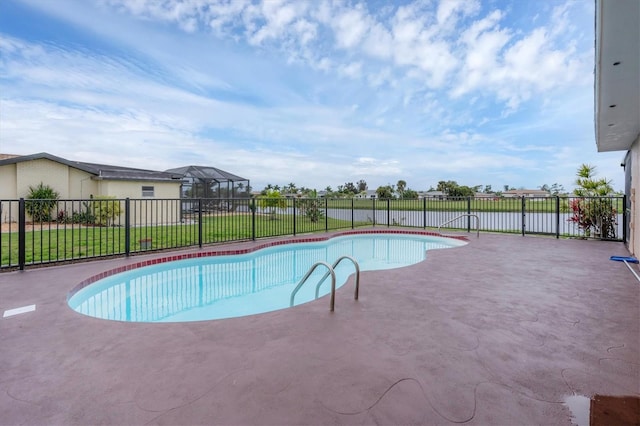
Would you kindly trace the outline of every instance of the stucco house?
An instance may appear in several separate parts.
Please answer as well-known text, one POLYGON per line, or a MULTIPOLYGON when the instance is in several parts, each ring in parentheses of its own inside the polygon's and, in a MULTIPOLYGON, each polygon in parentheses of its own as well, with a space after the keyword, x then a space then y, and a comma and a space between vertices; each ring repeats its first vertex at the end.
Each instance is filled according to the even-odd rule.
MULTIPOLYGON (((72 161, 46 153, 18 156, 4 156, 0 161, 0 199, 4 205, 7 201, 27 197, 30 192, 30 186, 34 187, 42 182, 57 191, 61 200, 88 199, 99 196, 107 196, 122 199, 126 198, 137 199, 175 199, 180 197, 181 177, 173 173, 100 164, 72 161)), ((166 207, 165 216, 169 222, 179 220, 180 210, 178 204, 174 207, 166 207)), ((16 221, 17 209, 2 208, 2 222, 16 221), (9 210, 12 210, 11 217, 7 216, 9 210)), ((144 220, 145 212, 139 209, 135 222, 144 220)))
POLYGON ((419 194, 419 199, 427 198, 428 199, 436 199, 441 200, 446 199, 446 194, 442 191, 438 191, 434 190, 432 191, 421 191, 417 194, 419 194))
POLYGON ((545 190, 529 189, 515 189, 513 190, 509 190, 502 192, 502 196, 507 198, 512 197, 547 197, 551 196, 550 192, 545 190))
POLYGON ((638 206, 638 190, 640 179, 640 2, 635 0, 607 1, 596 0, 595 31, 595 131, 597 150, 601 152, 612 151, 627 151, 622 163, 625 173, 625 190, 626 200, 625 211, 627 227, 627 246, 634 255, 640 255, 640 210, 638 206))
POLYGON ((354 198, 361 199, 374 199, 378 198, 378 195, 376 190, 366 190, 354 195, 354 198))

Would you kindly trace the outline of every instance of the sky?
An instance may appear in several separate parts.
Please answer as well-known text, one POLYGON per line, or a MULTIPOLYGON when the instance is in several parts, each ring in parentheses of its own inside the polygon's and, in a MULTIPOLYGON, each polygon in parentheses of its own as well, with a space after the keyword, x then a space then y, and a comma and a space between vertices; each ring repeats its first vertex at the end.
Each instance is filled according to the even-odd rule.
POLYGON ((269 184, 323 189, 365 179, 370 189, 404 180, 409 188, 420 192, 449 179, 466 186, 490 185, 495 191, 510 187, 532 189, 557 183, 572 191, 578 167, 584 163, 595 165, 598 177, 609 178, 617 191, 625 187, 621 163, 625 152, 597 153, 594 128, 594 0, 516 0, 336 1, 330 0, 1 0, 0 5, 0 153, 29 155, 43 151, 71 160, 162 170, 189 165, 213 166, 249 179, 255 191, 269 184))

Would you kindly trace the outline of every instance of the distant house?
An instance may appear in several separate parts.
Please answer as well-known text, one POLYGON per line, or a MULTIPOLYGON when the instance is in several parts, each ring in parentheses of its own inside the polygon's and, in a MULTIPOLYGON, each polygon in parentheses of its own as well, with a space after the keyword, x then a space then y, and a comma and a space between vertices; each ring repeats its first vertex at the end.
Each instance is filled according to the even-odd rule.
MULTIPOLYGON (((12 200, 28 197, 31 188, 43 183, 58 192, 60 199, 87 199, 98 196, 107 196, 121 199, 125 198, 138 199, 176 198, 180 197, 181 176, 172 173, 101 164, 72 161, 46 153, 8 157, 0 160, 0 200, 12 200)), ((11 213, 12 218, 8 216, 11 209, 3 208, 1 221, 16 221, 17 211, 11 213)), ((166 212, 164 217, 171 221, 179 219, 179 210, 175 212, 166 212)))
POLYGON ((474 194, 474 198, 477 199, 496 199, 497 197, 495 193, 487 193, 477 192, 474 194))
POLYGON ((531 189, 519 189, 515 190, 510 190, 502 192, 502 196, 507 198, 512 197, 547 197, 551 196, 550 191, 531 189))
POLYGON ((378 194, 377 194, 376 190, 366 190, 354 195, 354 198, 363 199, 374 199, 378 198, 378 194))
POLYGON ((442 191, 422 191, 418 193, 420 199, 424 198, 431 199, 437 199, 441 200, 446 198, 446 194, 442 191))

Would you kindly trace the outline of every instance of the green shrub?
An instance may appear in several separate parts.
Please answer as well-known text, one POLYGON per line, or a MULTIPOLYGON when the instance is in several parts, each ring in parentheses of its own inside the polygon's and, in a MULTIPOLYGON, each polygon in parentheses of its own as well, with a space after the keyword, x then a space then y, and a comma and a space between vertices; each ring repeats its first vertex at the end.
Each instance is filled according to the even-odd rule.
POLYGON ((92 202, 94 221, 101 225, 110 226, 114 221, 122 212, 122 208, 119 200, 117 200, 115 196, 96 196, 92 202))
POLYGON ((59 196, 59 193, 49 186, 41 183, 35 187, 29 185, 29 193, 25 202, 25 209, 27 213, 31 217, 34 222, 47 222, 51 221, 51 212, 56 207, 59 196))

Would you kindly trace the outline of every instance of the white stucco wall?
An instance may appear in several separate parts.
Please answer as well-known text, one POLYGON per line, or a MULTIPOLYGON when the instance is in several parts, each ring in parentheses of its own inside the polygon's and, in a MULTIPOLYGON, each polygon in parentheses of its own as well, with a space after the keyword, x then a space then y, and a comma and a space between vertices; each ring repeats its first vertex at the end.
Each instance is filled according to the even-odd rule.
MULTIPOLYGON (((181 219, 180 212, 181 203, 180 198, 180 182, 118 181, 102 180, 101 183, 101 195, 110 196, 114 196, 120 199, 130 198, 130 223, 135 226, 178 223, 181 219), (142 197, 142 186, 146 187, 151 186, 154 188, 154 197, 142 197)), ((124 224, 124 218, 122 215, 119 219, 121 224, 124 224)), ((124 201, 121 208, 124 210, 124 201)))
POLYGON ((91 195, 95 196, 100 195, 99 190, 99 182, 91 178, 95 175, 70 167, 68 169, 69 176, 68 183, 68 190, 69 198, 76 199, 85 199, 90 198, 91 195))
POLYGON ((16 181, 17 197, 27 197, 30 191, 29 186, 34 187, 41 183, 49 186, 59 193, 59 198, 69 198, 69 166, 45 159, 38 159, 38 160, 24 161, 16 164, 17 170, 17 177, 16 181))
POLYGON ((180 198, 180 182, 159 182, 137 181, 107 180, 101 180, 101 195, 110 196, 115 196, 119 198, 130 198, 134 199, 147 198, 142 196, 142 186, 154 186, 154 197, 148 198, 180 198))
POLYGON ((9 165, 0 166, 0 199, 14 199, 18 198, 16 191, 17 187, 16 184, 16 164, 7 164, 9 165))
POLYGON ((632 170, 631 173, 631 192, 630 196, 631 200, 631 207, 630 222, 629 226, 630 230, 629 243, 629 249, 635 257, 640 256, 640 184, 640 136, 633 144, 630 151, 631 155, 632 170))

